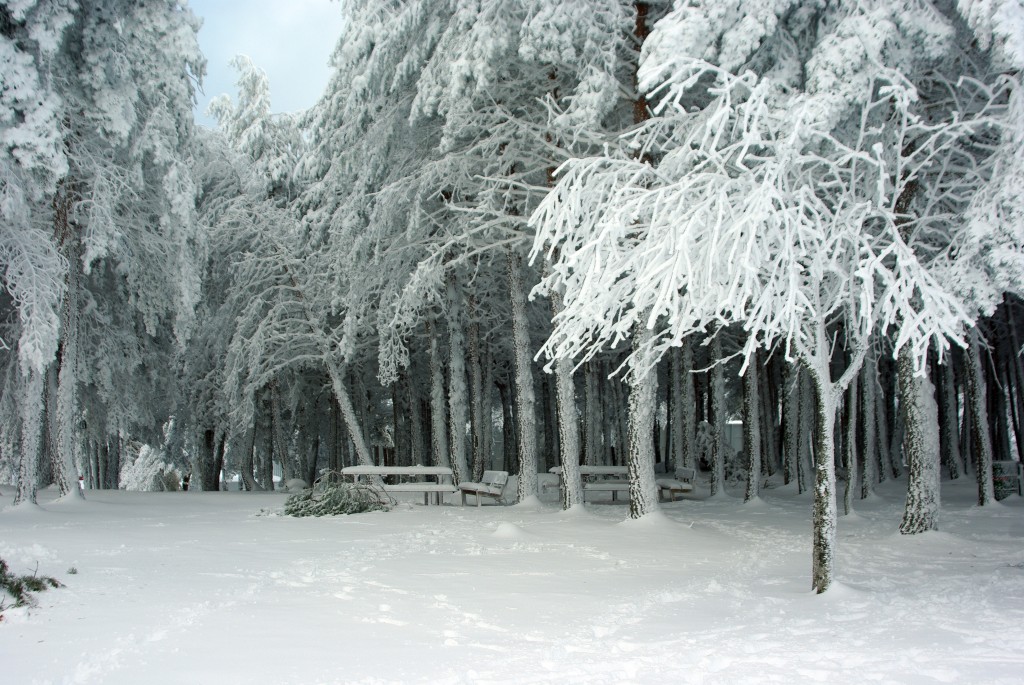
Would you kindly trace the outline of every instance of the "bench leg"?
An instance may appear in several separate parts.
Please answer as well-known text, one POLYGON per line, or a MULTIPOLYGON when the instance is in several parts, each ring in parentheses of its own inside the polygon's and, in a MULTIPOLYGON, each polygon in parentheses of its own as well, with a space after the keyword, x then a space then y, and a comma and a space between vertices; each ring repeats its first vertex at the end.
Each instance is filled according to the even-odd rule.
POLYGON ((476 504, 478 508, 481 507, 481 494, 478 490, 475 494, 476 494, 476 504))

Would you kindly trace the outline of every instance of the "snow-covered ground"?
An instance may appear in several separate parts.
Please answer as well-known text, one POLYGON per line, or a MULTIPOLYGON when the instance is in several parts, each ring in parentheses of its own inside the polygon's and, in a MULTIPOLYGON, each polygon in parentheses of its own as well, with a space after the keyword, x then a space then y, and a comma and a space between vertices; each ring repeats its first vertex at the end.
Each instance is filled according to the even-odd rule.
POLYGON ((810 500, 785 488, 768 489, 762 501, 747 505, 732 497, 707 501, 705 489, 663 508, 664 516, 627 523, 625 504, 595 503, 580 512, 562 513, 553 501, 529 506, 439 507, 407 503, 390 512, 321 519, 280 516, 283 494, 88 492, 88 502, 55 502, 44 492, 39 510, 10 509, 12 488, 0 486, 0 555, 17 571, 54 575, 67 586, 41 593, 35 609, 8 609, 0 626, 0 681, 5 685, 40 683, 211 684, 428 683, 1022 683, 1024 678, 1024 505, 1017 496, 990 508, 976 508, 972 479, 943 484, 942 532, 906 538, 897 534, 904 484, 891 482, 839 524, 838 583, 823 597, 810 593, 810 500))

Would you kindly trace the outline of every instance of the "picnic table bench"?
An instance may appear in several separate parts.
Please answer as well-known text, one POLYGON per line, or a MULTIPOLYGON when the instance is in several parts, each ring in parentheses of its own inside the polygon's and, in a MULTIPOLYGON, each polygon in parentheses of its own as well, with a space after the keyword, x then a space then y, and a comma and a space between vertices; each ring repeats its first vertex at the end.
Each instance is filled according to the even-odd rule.
MULTIPOLYGON (((628 471, 627 466, 593 466, 581 465, 579 469, 583 484, 583 496, 585 501, 588 492, 611 492, 613 502, 617 499, 617 493, 629 490, 628 471)), ((696 473, 694 468, 681 468, 676 470, 674 478, 660 478, 656 479, 659 501, 665 496, 671 501, 675 501, 677 494, 681 495, 694 489, 693 482, 696 473)), ((559 488, 562 488, 562 467, 553 467, 548 471, 559 476, 559 488)))
POLYGON ((353 478, 353 483, 359 483, 362 477, 377 477, 381 479, 386 476, 397 476, 401 481, 394 483, 380 482, 380 486, 387 494, 402 492, 422 492, 424 496, 424 504, 428 506, 432 493, 437 504, 441 505, 443 495, 456 492, 458 488, 452 483, 453 469, 446 467, 420 466, 383 466, 358 465, 342 468, 342 474, 353 478), (401 480, 412 477, 422 480, 401 480), (433 477, 433 480, 423 480, 427 477, 433 477))
MULTIPOLYGON (((628 470, 627 466, 604 466, 582 465, 578 467, 583 483, 583 497, 585 502, 587 492, 611 492, 613 501, 617 501, 618 492, 629 491, 628 470)), ((548 470, 555 474, 559 477, 559 487, 562 487, 563 480, 562 467, 558 466, 548 470)))

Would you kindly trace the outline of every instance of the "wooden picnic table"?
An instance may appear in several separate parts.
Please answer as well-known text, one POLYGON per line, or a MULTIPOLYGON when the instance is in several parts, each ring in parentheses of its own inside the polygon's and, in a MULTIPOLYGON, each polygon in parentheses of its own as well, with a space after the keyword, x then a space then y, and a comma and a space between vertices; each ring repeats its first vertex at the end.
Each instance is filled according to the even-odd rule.
POLYGON ((343 468, 341 472, 345 476, 352 477, 354 483, 359 483, 361 478, 373 477, 398 476, 401 482, 391 484, 381 481, 380 486, 386 493, 409 492, 422 492, 424 496, 424 504, 428 506, 431 493, 435 496, 437 505, 441 505, 443 494, 455 493, 458 489, 453 483, 453 473, 451 468, 431 466, 391 466, 358 465, 343 468), (404 479, 414 477, 423 478, 424 480, 410 481, 404 479), (425 480, 432 476, 433 480, 425 480))
MULTIPOLYGON (((628 473, 628 467, 624 466, 604 465, 581 465, 578 470, 583 481, 583 496, 585 501, 587 492, 611 492, 613 501, 617 501, 617 493, 629 490, 628 473)), ((562 466, 550 468, 549 472, 557 475, 559 479, 559 488, 563 488, 563 471, 562 466)))

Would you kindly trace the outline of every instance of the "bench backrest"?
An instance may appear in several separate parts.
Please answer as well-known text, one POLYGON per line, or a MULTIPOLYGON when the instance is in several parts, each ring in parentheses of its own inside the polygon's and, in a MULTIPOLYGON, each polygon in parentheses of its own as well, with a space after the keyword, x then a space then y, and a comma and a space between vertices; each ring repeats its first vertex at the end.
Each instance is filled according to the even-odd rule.
POLYGON ((497 487, 504 487, 508 479, 509 475, 507 471, 484 471, 481 482, 487 485, 497 487))
POLYGON ((676 478, 681 481, 685 482, 692 483, 696 473, 694 468, 687 467, 683 467, 676 470, 676 478))

